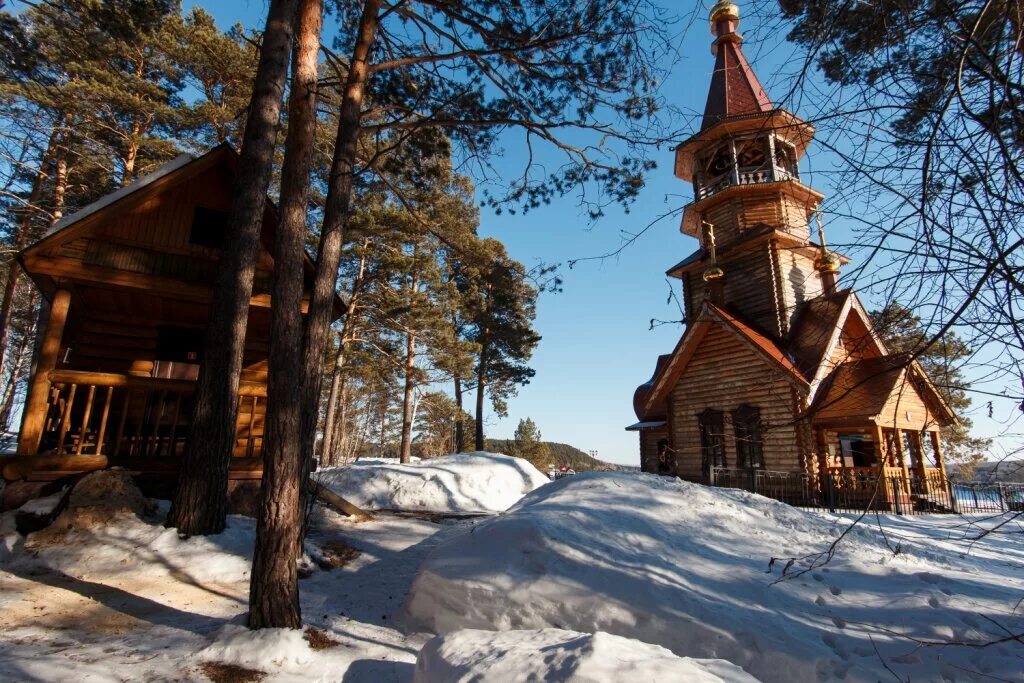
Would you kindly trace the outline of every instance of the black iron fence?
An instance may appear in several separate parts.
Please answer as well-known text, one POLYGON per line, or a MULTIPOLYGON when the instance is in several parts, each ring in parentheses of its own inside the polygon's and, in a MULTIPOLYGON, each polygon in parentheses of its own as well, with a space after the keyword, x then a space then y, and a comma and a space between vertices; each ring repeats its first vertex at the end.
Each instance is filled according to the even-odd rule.
POLYGON ((711 470, 708 483, 713 486, 742 489, 800 507, 850 513, 869 511, 886 512, 904 515, 935 513, 996 513, 1024 511, 1024 484, 957 482, 944 477, 940 470, 930 469, 923 472, 905 472, 900 468, 832 468, 815 478, 803 473, 785 472, 756 469, 716 468, 711 470))

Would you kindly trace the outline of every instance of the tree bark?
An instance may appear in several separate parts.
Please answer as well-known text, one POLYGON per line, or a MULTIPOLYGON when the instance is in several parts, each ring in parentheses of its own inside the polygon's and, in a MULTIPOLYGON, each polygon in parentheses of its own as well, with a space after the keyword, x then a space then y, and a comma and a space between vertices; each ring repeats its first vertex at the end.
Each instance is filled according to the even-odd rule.
POLYGON ((488 348, 487 331, 485 327, 481 335, 481 347, 477 372, 477 379, 475 439, 475 450, 480 451, 485 450, 485 444, 483 424, 484 400, 485 396, 486 382, 487 352, 488 348))
POLYGON ((287 133, 281 183, 280 215, 275 244, 269 353, 268 397, 263 455, 264 467, 250 590, 249 628, 301 628, 297 566, 296 561, 301 553, 302 508, 300 504, 305 483, 300 442, 303 397, 301 356, 294 351, 303 343, 302 316, 304 249, 307 210, 316 122, 317 63, 322 22, 322 0, 301 0, 296 17, 287 133))
POLYGON ((411 463, 411 436, 414 413, 415 365, 415 342, 416 336, 413 331, 407 331, 407 345, 406 350, 403 404, 403 415, 400 450, 400 463, 411 463))
POLYGON ((303 462, 308 471, 312 469, 324 355, 326 350, 334 302, 337 273, 345 227, 351 212, 351 201, 362 107, 369 70, 369 57, 376 37, 382 0, 365 0, 342 97, 336 138, 317 259, 317 267, 307 316, 305 342, 303 347, 304 387, 302 436, 303 462))
POLYGON ((320 452, 320 460, 322 464, 333 465, 335 451, 334 444, 336 429, 335 415, 339 397, 345 354, 344 346, 345 342, 343 329, 338 338, 338 349, 334 363, 328 400, 325 412, 323 435, 320 452))
MULTIPOLYGON (((0 406, 0 430, 8 430, 17 392, 18 384, 25 375, 31 361, 33 342, 36 335, 35 323, 33 323, 30 329, 26 330, 10 357, 10 370, 0 406)), ((29 293, 29 299, 27 307, 30 316, 36 304, 36 289, 32 288, 29 293)))
POLYGON ((238 173, 204 345, 204 354, 197 382, 187 450, 180 469, 178 483, 167 522, 185 536, 219 533, 226 523, 228 474, 235 440, 239 381, 253 280, 258 253, 261 227, 266 207, 266 193, 269 185, 283 93, 288 73, 289 50, 298 0, 271 0, 269 8, 243 141, 238 173))
POLYGON ((460 376, 454 375, 454 385, 455 401, 457 409, 455 431, 455 438, 454 451, 457 453, 464 452, 465 440, 463 416, 464 412, 463 407, 463 396, 462 381, 460 376))

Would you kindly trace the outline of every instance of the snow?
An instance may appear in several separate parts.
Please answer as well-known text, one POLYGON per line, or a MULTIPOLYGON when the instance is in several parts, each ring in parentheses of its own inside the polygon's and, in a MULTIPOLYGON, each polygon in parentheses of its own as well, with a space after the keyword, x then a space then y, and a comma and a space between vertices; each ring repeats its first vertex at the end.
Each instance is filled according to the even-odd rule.
POLYGON ((289 667, 299 667, 311 664, 314 659, 314 653, 305 639, 303 630, 274 628, 253 631, 241 625, 228 624, 214 634, 212 643, 197 654, 197 659, 201 661, 228 664, 264 671, 289 667))
POLYGON ((480 451, 432 458, 406 464, 387 460, 358 461, 351 466, 324 469, 317 473, 320 482, 354 504, 365 509, 392 509, 444 513, 484 513, 505 511, 524 495, 549 482, 548 478, 527 461, 505 455, 480 451))
POLYGON ((600 683, 620 681, 686 681, 690 683, 748 683, 757 682, 738 667, 720 660, 696 660, 677 656, 665 648, 605 633, 588 634, 555 629, 498 632, 478 630, 462 630, 434 638, 423 647, 417 660, 414 683, 504 683, 508 681, 547 681, 553 683, 600 683))
POLYGON ((440 524, 382 514, 376 520, 355 524, 328 510, 317 510, 309 542, 325 548, 343 541, 361 553, 342 568, 316 572, 299 582, 304 624, 321 632, 331 646, 314 650, 300 631, 273 629, 252 633, 244 626, 255 525, 250 518, 231 516, 223 534, 182 539, 155 519, 145 520, 126 513, 102 525, 70 531, 60 542, 39 543, 36 533, 25 539, 10 531, 9 545, 0 550, 0 680, 74 680, 82 682, 135 680, 206 680, 201 667, 207 663, 230 664, 265 673, 267 681, 405 682, 411 680, 416 656, 429 634, 404 634, 393 623, 422 557, 440 540, 473 527, 473 520, 440 524))
POLYGON ((993 528, 1006 517, 969 522, 953 516, 866 519, 844 538, 830 562, 812 569, 808 565, 851 523, 848 518, 801 510, 746 492, 706 487, 651 475, 594 472, 560 480, 531 493, 509 511, 437 546, 423 563, 403 608, 402 620, 409 627, 443 634, 465 629, 507 630, 559 628, 587 633, 606 632, 665 647, 680 656, 727 659, 763 681, 876 681, 897 676, 904 680, 1022 680, 1021 644, 1005 643, 982 648, 946 645, 951 640, 978 643, 1021 632, 1024 618, 1016 607, 1024 587, 1024 539, 1018 522, 976 541, 979 528, 993 528), (790 558, 797 558, 785 577, 781 573, 790 558))

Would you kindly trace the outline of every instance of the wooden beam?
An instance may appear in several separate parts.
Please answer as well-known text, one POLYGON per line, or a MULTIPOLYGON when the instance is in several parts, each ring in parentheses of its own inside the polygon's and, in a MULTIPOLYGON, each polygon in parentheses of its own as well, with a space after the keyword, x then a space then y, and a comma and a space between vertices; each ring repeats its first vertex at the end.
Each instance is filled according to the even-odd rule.
POLYGON ((25 404, 17 451, 17 455, 35 455, 38 451, 49 407, 48 400, 50 385, 49 374, 56 366, 59 357, 60 347, 71 301, 71 291, 60 286, 55 292, 50 303, 50 313, 47 321, 36 369, 29 383, 28 393, 25 404))
MULTIPOLYGON (((172 278, 85 264, 76 259, 54 256, 25 255, 24 261, 26 270, 56 278, 71 279, 85 283, 97 284, 115 288, 120 287, 158 293, 166 297, 186 301, 208 303, 212 301, 213 289, 212 284, 193 284, 172 278)), ((270 308, 270 296, 266 294, 257 294, 250 299, 250 307, 270 308)), ((308 299, 303 306, 304 314, 308 305, 308 299)))

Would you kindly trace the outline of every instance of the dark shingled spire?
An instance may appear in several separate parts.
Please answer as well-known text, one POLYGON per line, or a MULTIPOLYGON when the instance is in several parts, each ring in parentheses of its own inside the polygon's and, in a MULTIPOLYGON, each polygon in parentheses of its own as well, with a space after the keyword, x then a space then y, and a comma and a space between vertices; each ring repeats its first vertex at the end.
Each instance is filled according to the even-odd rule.
POLYGON ((739 9, 735 4, 723 0, 714 6, 711 13, 712 32, 716 37, 711 49, 716 59, 701 129, 706 129, 726 118, 767 112, 773 110, 773 105, 743 54, 741 48, 742 38, 736 31, 739 24, 739 9))

